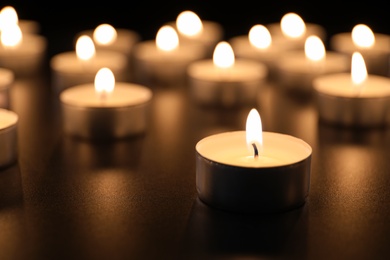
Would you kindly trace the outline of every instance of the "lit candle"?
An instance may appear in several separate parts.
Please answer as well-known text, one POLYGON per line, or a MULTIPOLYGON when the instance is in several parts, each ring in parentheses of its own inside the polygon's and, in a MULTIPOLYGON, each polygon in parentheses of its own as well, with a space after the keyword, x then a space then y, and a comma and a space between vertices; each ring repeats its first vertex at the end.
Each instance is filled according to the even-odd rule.
POLYGON ((14 7, 12 6, 4 6, 0 11, 0 32, 4 25, 5 26, 6 26, 11 23, 18 24, 23 34, 36 34, 40 33, 40 26, 38 22, 36 21, 24 19, 19 19, 18 15, 14 7))
POLYGON ((356 24, 350 32, 339 33, 334 35, 330 38, 330 47, 332 50, 350 55, 354 52, 357 51, 361 53, 365 61, 368 73, 385 76, 389 76, 390 40, 390 35, 378 33, 374 33, 371 28, 364 24, 356 24))
POLYGON ((198 104, 209 106, 224 106, 253 105, 256 101, 258 91, 262 86, 267 76, 268 70, 264 64, 248 59, 235 59, 234 53, 232 48, 228 42, 223 41, 218 43, 213 54, 213 59, 206 59, 194 62, 188 67, 188 79, 192 97, 198 104))
POLYGON ((118 81, 126 81, 128 70, 128 62, 127 58, 123 53, 107 50, 97 52, 94 44, 92 38, 86 35, 82 35, 77 39, 75 51, 70 51, 54 55, 50 60, 50 64, 53 75, 53 86, 56 92, 58 93, 69 87, 85 83, 92 83, 98 70, 103 67, 109 67, 115 75, 118 81))
POLYGON ((256 109, 252 109, 248 115, 246 131, 235 131, 222 133, 209 136, 199 141, 196 145, 196 184, 199 198, 210 206, 224 210, 234 211, 281 212, 298 207, 304 204, 309 192, 312 148, 307 143, 300 139, 289 135, 271 132, 263 132, 260 117, 256 109))
POLYGON ((224 33, 222 26, 218 23, 214 21, 207 20, 203 20, 194 12, 190 10, 185 10, 178 15, 175 21, 169 22, 166 24, 173 26, 178 32, 179 39, 182 44, 191 43, 191 44, 196 43, 201 44, 205 49, 207 56, 211 56, 214 49, 217 43, 222 40, 224 33))
POLYGON ((313 85, 317 98, 319 118, 327 122, 341 125, 366 127, 384 125, 390 122, 390 112, 389 108, 390 96, 390 79, 384 76, 367 74, 365 63, 362 55, 358 52, 354 52, 352 56, 351 67, 351 73, 339 73, 320 76, 313 81, 313 85))
POLYGON ((164 25, 158 30, 155 40, 149 40, 141 42, 135 45, 134 50, 134 68, 136 81, 150 85, 164 85, 181 84, 185 82, 186 78, 186 69, 188 65, 194 61, 204 58, 205 54, 204 48, 197 44, 180 44, 179 38, 176 30, 171 25, 164 25))
POLYGON ((6 68, 12 70, 15 75, 19 77, 32 76, 38 73, 42 70, 47 46, 46 38, 35 34, 23 34, 18 24, 10 22, 11 23, 4 24, 1 29, 0 54, 0 67, 6 68))
POLYGON ((341 72, 348 72, 350 69, 350 61, 349 56, 331 51, 326 51, 324 44, 318 36, 313 35, 306 38, 304 50, 292 50, 284 52, 276 62, 276 75, 275 79, 278 81, 279 85, 288 90, 297 91, 304 93, 312 93, 312 81, 317 77, 323 75, 341 72))
POLYGON ((265 64, 267 67, 269 72, 268 77, 273 79, 275 72, 275 64, 278 59, 283 55, 284 51, 289 50, 289 45, 278 42, 278 38, 274 40, 266 26, 260 24, 256 24, 250 28, 249 33, 245 35, 236 36, 230 39, 229 41, 234 51, 236 57, 239 58, 252 59, 265 64))
POLYGON ((138 33, 132 30, 123 28, 116 28, 110 24, 104 23, 99 25, 92 30, 85 30, 76 35, 76 42, 79 36, 85 35, 90 36, 93 40, 95 45, 96 51, 103 50, 107 50, 116 51, 120 52, 124 54, 128 57, 130 62, 131 57, 134 45, 140 41, 141 37, 138 33))
POLYGON ((88 139, 114 139, 123 138, 139 134, 145 132, 147 127, 149 108, 152 96, 152 92, 149 88, 136 84, 124 82, 115 82, 115 77, 112 71, 108 67, 103 67, 97 72, 93 83, 82 84, 68 88, 60 94, 60 99, 63 113, 64 127, 64 131, 68 134, 88 139))
POLYGON ((286 13, 281 19, 279 23, 273 23, 266 25, 272 35, 273 39, 283 42, 291 49, 303 49, 305 42, 306 38, 311 35, 315 35, 319 37, 322 41, 326 40, 326 31, 324 27, 320 25, 312 23, 307 23, 297 14, 293 12, 286 13))
POLYGON ((17 158, 17 134, 18 116, 15 112, 6 109, 0 108, 0 168, 6 167, 16 162, 17 158))
POLYGON ((0 108, 9 108, 10 102, 10 90, 12 85, 13 85, 15 78, 14 74, 11 70, 2 68, 0 68, 0 108))

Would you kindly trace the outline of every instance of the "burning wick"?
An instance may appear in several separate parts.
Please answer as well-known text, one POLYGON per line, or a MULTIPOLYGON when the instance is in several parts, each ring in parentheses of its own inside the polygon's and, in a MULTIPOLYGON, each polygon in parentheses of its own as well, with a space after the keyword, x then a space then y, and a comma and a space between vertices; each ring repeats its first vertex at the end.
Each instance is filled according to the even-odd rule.
POLYGON ((258 154, 258 149, 255 143, 252 143, 252 145, 254 149, 254 158, 258 158, 259 152, 258 154))

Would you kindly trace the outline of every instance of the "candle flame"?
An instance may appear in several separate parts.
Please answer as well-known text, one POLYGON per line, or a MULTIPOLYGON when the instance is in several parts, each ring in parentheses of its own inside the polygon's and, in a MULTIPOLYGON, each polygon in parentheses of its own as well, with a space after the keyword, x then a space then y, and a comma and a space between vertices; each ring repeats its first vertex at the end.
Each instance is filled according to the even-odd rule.
POLYGON ((260 116, 257 110, 253 108, 249 113, 247 118, 246 125, 246 142, 249 150, 252 152, 254 151, 254 145, 257 149, 258 150, 262 150, 263 141, 262 132, 262 125, 260 116))
POLYGON ((109 93, 113 92, 115 85, 115 77, 113 73, 109 68, 105 67, 102 67, 96 74, 94 81, 95 90, 100 96, 109 94, 109 93))
POLYGON ((354 52, 352 56, 351 67, 351 77, 354 84, 359 85, 366 80, 367 76, 367 71, 364 59, 362 55, 358 52, 354 52))
POLYGON ((192 37, 198 35, 202 32, 203 28, 203 25, 201 20, 197 14, 191 11, 182 11, 178 16, 176 20, 176 26, 179 32, 180 33, 187 36, 192 37))
POLYGON ((18 46, 21 44, 22 40, 23 37, 22 32, 18 24, 8 24, 6 27, 2 28, 1 33, 1 44, 6 47, 13 48, 18 46))
POLYGON ((310 36, 306 39, 304 49, 305 47, 305 54, 308 59, 314 61, 319 61, 324 59, 326 55, 326 52, 325 47, 322 41, 318 36, 313 35, 311 36, 310 36))
POLYGON ((217 44, 214 51, 213 56, 213 62, 217 67, 222 68, 228 68, 233 66, 235 61, 234 53, 232 48, 230 44, 226 41, 222 41, 217 44))
POLYGON ((107 45, 111 44, 116 40, 117 36, 117 32, 113 26, 109 24, 99 24, 101 25, 97 26, 93 32, 93 37, 96 43, 103 45, 107 45))
POLYGON ((156 37, 156 44, 158 48, 164 51, 171 51, 177 48, 179 44, 179 41, 178 36, 176 31, 172 26, 168 25, 163 25, 158 31, 156 37))
POLYGON ((375 37, 373 32, 367 25, 361 24, 357 24, 352 30, 352 38, 355 45, 362 48, 368 48, 372 47, 375 43, 375 37))
POLYGON ((79 37, 76 43, 76 51, 77 57, 81 59, 82 60, 90 60, 94 55, 95 57, 95 47, 91 37, 90 37, 86 35, 83 35, 79 37))
POLYGON ((264 25, 256 24, 251 28, 248 35, 251 45, 257 48, 261 49, 265 49, 269 48, 272 42, 272 40, 271 35, 269 31, 264 25))
POLYGON ((14 7, 10 6, 6 6, 2 8, 0 12, 0 31, 4 30, 2 29, 4 28, 11 24, 18 24, 18 16, 16 11, 14 7))
POLYGON ((281 21, 281 25, 282 33, 286 36, 292 38, 298 38, 302 36, 303 36, 306 31, 306 26, 303 20, 298 14, 294 13, 287 13, 282 17, 281 21))

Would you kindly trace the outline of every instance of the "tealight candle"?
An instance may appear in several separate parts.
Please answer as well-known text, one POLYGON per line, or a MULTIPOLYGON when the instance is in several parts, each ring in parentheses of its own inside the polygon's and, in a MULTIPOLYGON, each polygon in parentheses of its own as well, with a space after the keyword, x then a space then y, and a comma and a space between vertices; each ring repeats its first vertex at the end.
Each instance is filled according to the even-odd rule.
POLYGON ((326 122, 340 125, 366 127, 384 125, 390 123, 390 112, 389 108, 390 96, 390 79, 386 77, 378 75, 368 75, 363 58, 359 51, 352 54, 351 73, 339 73, 320 76, 313 81, 313 86, 317 97, 317 101, 319 117, 326 122))
POLYGON ((198 44, 180 44, 178 35, 175 29, 169 25, 163 25, 158 31, 155 40, 149 40, 138 43, 134 47, 134 68, 136 81, 146 84, 157 85, 162 85, 181 84, 185 82, 186 78, 186 69, 188 65, 194 61, 205 58, 205 53, 204 48, 198 44))
POLYGON ((229 41, 237 58, 253 59, 262 63, 266 65, 269 72, 268 77, 272 79, 274 78, 276 66, 275 68, 276 61, 283 56, 284 51, 289 50, 289 45, 283 44, 285 42, 280 42, 280 38, 273 39, 269 31, 266 26, 260 24, 256 24, 250 28, 248 35, 241 35, 233 37, 229 41))
POLYGON ((303 49, 305 42, 306 38, 311 35, 315 35, 319 37, 322 41, 326 41, 326 31, 324 27, 320 25, 312 23, 305 23, 303 19, 297 14, 292 12, 284 14, 281 19, 280 23, 273 23, 266 25, 274 39, 279 39, 277 40, 283 42, 291 49, 303 49))
POLYGON ((52 57, 50 61, 50 64, 52 72, 53 87, 55 88, 55 92, 59 93, 65 89, 80 84, 89 83, 93 83, 96 74, 99 69, 103 67, 109 67, 113 72, 118 81, 126 81, 128 70, 128 61, 126 56, 122 53, 106 50, 97 52, 94 44, 92 38, 86 35, 81 35, 76 42, 76 50, 57 54, 52 57))
POLYGON ((148 119, 149 108, 152 96, 152 91, 146 87, 141 85, 124 82, 115 82, 115 77, 112 71, 106 67, 102 67, 96 74, 94 83, 89 83, 77 85, 64 90, 60 95, 60 100, 63 114, 64 130, 67 134, 78 137, 89 139, 118 139, 140 134, 146 131, 148 119))
POLYGON ((196 145, 196 184, 199 197, 202 201, 211 206, 222 210, 246 212, 264 212, 269 213, 286 211, 303 205, 309 193, 310 174, 312 149, 309 144, 298 138, 289 135, 271 132, 263 132, 260 117, 256 109, 252 109, 248 115, 246 131, 235 131, 222 133, 209 136, 199 141, 196 145))
POLYGON ((14 7, 12 6, 4 6, 0 11, 0 32, 3 27, 10 23, 18 24, 23 34, 28 34, 26 33, 34 34, 38 34, 40 31, 40 26, 38 22, 36 21, 25 19, 19 19, 18 15, 14 7))
POLYGON ((330 47, 332 50, 350 55, 354 52, 357 51, 361 53, 365 61, 368 73, 385 76, 389 76, 390 40, 390 35, 378 33, 374 33, 366 24, 356 24, 350 32, 339 33, 334 35, 330 38, 330 47))
POLYGON ((342 72, 347 72, 350 68, 350 58, 346 55, 330 51, 326 51, 325 47, 322 41, 318 36, 312 35, 307 38, 305 42, 305 46, 304 50, 291 50, 284 53, 277 61, 275 66, 276 68, 276 78, 280 86, 288 90, 297 91, 304 93, 312 93, 312 82, 317 76, 342 72))
POLYGON ((262 86, 267 76, 268 70, 264 64, 248 59, 237 59, 236 61, 232 48, 228 42, 223 41, 217 44, 213 55, 213 59, 206 59, 194 62, 188 66, 188 79, 192 98, 200 105, 213 106, 223 106, 227 107, 243 105, 253 105, 256 101, 257 95, 259 90, 262 86))
POLYGON ((12 86, 15 79, 14 74, 11 70, 2 68, 0 68, 0 108, 8 108, 10 104, 10 92, 11 86, 12 86))
POLYGON ((34 34, 23 34, 18 24, 11 23, 1 29, 0 62, 0 67, 6 68, 12 70, 15 76, 21 77, 34 75, 42 70, 47 46, 47 41, 45 37, 34 34))
POLYGON ((3 168, 12 164, 17 160, 17 133, 18 115, 14 112, 0 107, 0 168, 3 168))
MULTIPOLYGON (((124 54, 128 58, 129 74, 132 70, 131 65, 132 53, 134 45, 140 41, 141 37, 138 33, 132 30, 123 28, 115 28, 110 24, 105 23, 98 25, 94 30, 85 30, 81 32, 77 35, 76 40, 80 36, 85 35, 90 36, 93 40, 95 45, 96 51, 104 50, 117 51, 124 54)), ((129 82, 131 79, 130 74, 128 80, 129 82)))
POLYGON ((204 46, 207 56, 211 56, 214 49, 217 43, 223 39, 224 33, 222 26, 218 23, 214 21, 207 20, 203 20, 194 12, 189 10, 185 10, 178 15, 175 21, 170 22, 167 24, 174 27, 178 31, 179 40, 182 44, 191 43, 197 43, 204 46))

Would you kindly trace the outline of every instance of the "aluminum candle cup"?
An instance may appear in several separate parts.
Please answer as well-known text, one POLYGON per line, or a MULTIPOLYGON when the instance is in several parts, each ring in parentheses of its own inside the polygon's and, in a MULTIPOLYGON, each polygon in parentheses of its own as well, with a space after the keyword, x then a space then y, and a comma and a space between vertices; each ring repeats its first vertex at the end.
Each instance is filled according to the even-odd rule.
POLYGON ((269 132, 263 132, 263 147, 257 159, 250 153, 245 140, 245 131, 232 131, 207 137, 199 141, 196 145, 196 184, 199 198, 208 205, 223 210, 238 212, 254 212, 273 213, 287 211, 302 206, 305 202, 309 193, 312 149, 307 143, 300 139, 287 135, 269 132))
POLYGON ((228 107, 246 105, 253 105, 256 101, 258 92, 261 88, 268 75, 268 70, 266 65, 260 63, 252 60, 242 59, 237 59, 232 67, 228 68, 220 68, 214 65, 213 60, 209 59, 205 60, 197 61, 189 65, 187 72, 191 96, 197 104, 208 106, 219 106, 228 107))
POLYGON ((127 58, 124 54, 114 51, 102 51, 96 52, 96 55, 89 60, 85 61, 79 59, 75 51, 71 51, 54 55, 50 61, 50 65, 52 72, 52 79, 55 92, 58 93, 70 87, 81 84, 94 82, 95 75, 100 68, 105 67, 109 67, 115 75, 116 79, 119 81, 126 81, 128 70, 128 62, 127 58))
POLYGON ((8 47, 4 46, 0 43, 0 67, 9 69, 13 71, 15 76, 18 77, 32 76, 41 71, 43 67, 43 63, 45 58, 47 46, 47 41, 45 37, 37 35, 31 34, 24 34, 20 45, 12 47, 8 47))
POLYGON ((382 126, 390 123, 390 79, 377 75, 369 75, 361 86, 357 87, 351 80, 351 74, 347 73, 339 73, 337 74, 327 75, 319 77, 313 81, 313 86, 315 90, 317 101, 319 117, 325 121, 336 124, 348 126, 368 127, 373 126, 382 126))
POLYGON ((305 41, 308 36, 315 35, 319 37, 322 41, 326 41, 326 37, 327 37, 326 31, 324 27, 320 25, 311 23, 305 23, 306 29, 305 33, 301 36, 296 38, 289 37, 284 35, 283 31, 282 31, 280 23, 272 23, 267 25, 266 25, 273 39, 274 40, 280 42, 284 42, 285 45, 287 45, 289 49, 303 49, 305 44, 305 41))
POLYGON ((17 158, 17 132, 18 116, 15 112, 8 110, 4 109, 0 109, 0 169, 10 165, 15 162, 16 162, 17 158))
POLYGON ((0 108, 8 108, 10 104, 10 88, 14 81, 14 74, 11 70, 7 69, 0 68, 0 108))
POLYGON ((184 83, 186 79, 186 70, 188 65, 193 62, 205 58, 205 53, 204 48, 198 44, 180 44, 176 49, 169 51, 165 51, 158 49, 154 40, 141 42, 135 45, 133 54, 134 56, 134 68, 136 81, 147 84, 158 85, 168 85, 180 83, 184 83))
POLYGON ((323 60, 313 61, 307 58, 304 51, 296 50, 285 52, 276 63, 276 79, 282 87, 288 90, 297 91, 307 93, 311 93, 313 88, 312 81, 319 76, 330 74, 350 71, 350 58, 346 55, 335 52, 326 52, 326 56, 323 60))
POLYGON ((151 90, 143 86, 135 84, 120 82, 116 82, 114 91, 102 99, 96 92, 93 84, 84 84, 72 87, 65 90, 60 94, 60 98, 63 116, 64 131, 71 135, 89 139, 110 139, 123 138, 142 133, 146 130, 147 127, 149 108, 151 102, 152 94, 151 90))
POLYGON ((390 35, 375 33, 375 44, 370 47, 359 47, 354 43, 352 38, 351 33, 340 33, 333 35, 330 39, 330 48, 335 51, 346 54, 351 56, 353 52, 358 51, 361 53, 365 61, 368 73, 373 74, 384 76, 388 76, 390 71, 389 61, 390 57, 390 35))
MULTIPOLYGON (((178 36, 179 36, 179 40, 181 44, 199 44, 205 48, 206 57, 211 56, 216 44, 223 39, 224 33, 222 26, 218 23, 213 21, 202 20, 203 29, 201 33, 198 35, 191 36, 187 36, 179 31, 178 36)), ((175 22, 167 23, 177 29, 175 22)))

